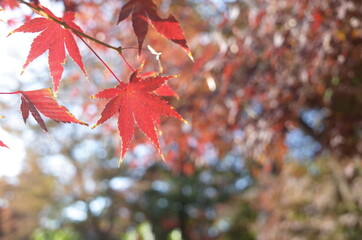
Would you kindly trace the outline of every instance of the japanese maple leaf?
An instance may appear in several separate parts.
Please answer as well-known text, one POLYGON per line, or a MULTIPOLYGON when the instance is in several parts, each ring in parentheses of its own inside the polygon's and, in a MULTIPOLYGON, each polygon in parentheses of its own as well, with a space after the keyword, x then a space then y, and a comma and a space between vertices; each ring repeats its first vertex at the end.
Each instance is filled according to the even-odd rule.
POLYGON ((193 60, 191 52, 188 46, 182 30, 178 22, 173 15, 169 15, 169 17, 164 19, 158 16, 157 12, 157 8, 155 4, 150 0, 131 0, 122 7, 119 15, 118 22, 119 23, 129 16, 132 12, 132 22, 133 28, 138 40, 139 53, 140 55, 143 43, 148 31, 148 22, 150 21, 153 28, 166 38, 177 44, 186 51, 189 57, 193 60))
POLYGON ((47 133, 47 128, 40 114, 41 113, 45 116, 53 120, 58 122, 69 123, 75 123, 85 125, 89 125, 81 121, 76 118, 63 106, 59 105, 54 97, 52 92, 50 88, 37 90, 29 91, 18 91, 21 95, 21 105, 20 107, 22 114, 24 122, 26 123, 30 112, 34 118, 43 130, 47 133))
MULTIPOLYGON (((61 25, 47 18, 39 17, 30 20, 12 32, 31 32, 29 33, 41 32, 33 41, 28 57, 23 67, 23 71, 32 61, 41 55, 46 51, 49 50, 48 57, 48 62, 55 92, 55 94, 58 90, 64 69, 63 65, 65 62, 66 57, 65 46, 71 58, 73 59, 83 72, 86 76, 86 74, 79 50, 71 30, 63 28, 61 25)), ((43 7, 44 12, 49 16, 59 21, 64 22, 69 26, 79 31, 83 31, 79 27, 73 22, 75 14, 74 12, 66 12, 62 18, 56 17, 50 10, 43 7)))
POLYGON ((131 75, 129 83, 123 87, 120 85, 114 88, 105 89, 91 97, 98 98, 110 99, 101 113, 101 117, 93 128, 103 123, 116 114, 118 114, 118 129, 122 141, 120 161, 121 162, 130 145, 134 132, 136 124, 142 132, 149 138, 159 151, 163 159, 162 151, 158 139, 156 127, 158 124, 160 115, 174 117, 184 121, 181 115, 176 112, 173 107, 156 95, 153 92, 163 85, 166 80, 176 77, 177 76, 162 76, 142 78, 138 76, 140 69, 139 69, 131 75))

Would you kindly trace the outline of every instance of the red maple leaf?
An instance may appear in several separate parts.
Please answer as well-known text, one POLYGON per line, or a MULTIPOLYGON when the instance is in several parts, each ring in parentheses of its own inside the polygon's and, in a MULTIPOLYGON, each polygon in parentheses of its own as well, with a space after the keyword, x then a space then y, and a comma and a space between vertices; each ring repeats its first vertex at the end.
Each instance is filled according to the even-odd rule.
POLYGON ((143 78, 138 75, 142 67, 141 67, 131 75, 129 83, 124 86, 119 85, 116 87, 103 90, 91 97, 98 98, 110 99, 101 113, 101 117, 93 128, 105 122, 114 115, 118 113, 118 128, 122 143, 120 161, 121 162, 130 145, 134 132, 135 124, 145 134, 158 149, 162 157, 163 157, 158 139, 156 127, 159 123, 159 118, 161 115, 174 117, 180 119, 181 121, 185 121, 180 114, 177 113, 171 105, 152 92, 156 90, 164 84, 166 80, 173 78, 178 76, 165 76, 147 77, 143 78))
MULTIPOLYGON (((63 28, 60 24, 47 18, 40 17, 32 19, 26 22, 21 26, 13 31, 11 34, 15 32, 29 32, 33 33, 37 32, 41 32, 32 42, 30 51, 26 61, 23 67, 23 71, 32 61, 41 55, 46 51, 49 50, 48 62, 53 82, 55 92, 57 93, 64 68, 63 65, 65 62, 66 57, 65 46, 71 58, 75 61, 82 71, 86 74, 79 50, 71 30, 63 28)), ((66 12, 62 18, 57 17, 48 9, 42 7, 43 11, 49 16, 61 22, 63 22, 75 29, 82 32, 81 28, 73 22, 75 14, 74 12, 66 12)))
POLYGON ((45 116, 53 120, 58 122, 69 123, 75 123, 85 125, 89 125, 81 121, 76 118, 63 106, 59 105, 54 97, 50 88, 31 91, 18 91, 21 95, 21 105, 20 107, 25 124, 30 112, 34 118, 43 130, 47 132, 46 126, 40 114, 41 113, 45 116))
POLYGON ((173 15, 169 15, 169 17, 164 19, 158 16, 157 12, 157 8, 155 4, 150 0, 131 0, 123 6, 119 15, 118 22, 119 23, 125 19, 132 13, 132 22, 133 28, 138 40, 139 49, 139 53, 141 53, 142 46, 146 35, 148 31, 148 22, 150 21, 152 26, 162 35, 173 42, 177 44, 186 51, 189 57, 193 60, 191 52, 187 44, 182 30, 178 22, 173 15))

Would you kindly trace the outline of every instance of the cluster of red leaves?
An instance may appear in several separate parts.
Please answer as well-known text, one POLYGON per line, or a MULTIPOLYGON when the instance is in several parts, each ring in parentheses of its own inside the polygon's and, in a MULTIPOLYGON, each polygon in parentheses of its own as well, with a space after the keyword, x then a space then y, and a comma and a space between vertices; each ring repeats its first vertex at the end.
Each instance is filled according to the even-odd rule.
MULTIPOLYGON (((43 130, 47 132, 47 128, 41 114, 55 121, 66 123, 88 124, 75 118, 64 106, 59 105, 55 97, 60 85, 66 57, 65 49, 83 72, 87 76, 79 49, 75 40, 74 35, 80 38, 85 35, 81 28, 74 22, 75 12, 67 12, 60 18, 54 15, 50 10, 43 6, 37 0, 26 4, 43 16, 26 21, 23 25, 11 32, 40 33, 33 41, 28 57, 24 65, 23 70, 35 59, 48 50, 48 61, 54 89, 54 94, 49 88, 31 91, 17 91, 12 94, 21 94, 21 111, 25 123, 30 113, 43 130)), ((176 77, 175 75, 162 77, 154 74, 140 74, 143 64, 131 76, 128 84, 121 84, 115 87, 103 90, 91 97, 110 99, 101 113, 101 117, 93 128, 101 124, 118 112, 118 129, 122 142, 121 161, 130 146, 136 124, 157 148, 163 157, 156 130, 160 126, 159 119, 161 115, 174 117, 183 121, 185 120, 165 101, 160 96, 178 96, 170 87, 165 84, 167 80, 176 77)), ((139 54, 148 30, 148 21, 150 21, 153 27, 162 35, 184 49, 191 59, 193 59, 180 26, 176 19, 171 14, 166 20, 158 16, 156 5, 150 0, 132 0, 123 6, 119 15, 118 24, 132 13, 133 28, 138 40, 139 54)), ((0 146, 7 146, 1 142, 0 146)))

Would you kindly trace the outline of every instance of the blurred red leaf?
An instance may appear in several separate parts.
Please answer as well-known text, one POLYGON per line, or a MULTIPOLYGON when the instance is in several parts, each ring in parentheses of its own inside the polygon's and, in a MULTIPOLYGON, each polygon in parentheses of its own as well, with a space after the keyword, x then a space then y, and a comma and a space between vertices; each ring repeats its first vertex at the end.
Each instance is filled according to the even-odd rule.
POLYGON ((317 10, 315 12, 314 10, 312 17, 313 15, 313 20, 312 29, 313 31, 317 31, 320 27, 323 22, 324 18, 321 11, 317 10))
POLYGON ((4 8, 10 7, 8 8, 13 9, 14 9, 18 7, 19 7, 19 5, 18 1, 14 0, 1 0, 0 2, 0 6, 4 8))
POLYGON ((6 146, 0 139, 0 147, 4 147, 8 148, 7 144, 6 146))

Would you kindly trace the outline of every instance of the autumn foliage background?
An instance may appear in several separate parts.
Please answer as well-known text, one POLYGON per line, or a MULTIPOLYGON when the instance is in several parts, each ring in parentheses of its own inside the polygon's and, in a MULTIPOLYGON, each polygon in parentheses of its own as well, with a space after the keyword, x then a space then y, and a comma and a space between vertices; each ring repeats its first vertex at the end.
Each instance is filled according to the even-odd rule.
MULTIPOLYGON (((127 48, 121 52, 135 70, 145 59, 144 72, 161 72, 163 76, 181 75, 166 82, 178 95, 164 97, 189 124, 173 118, 161 118, 162 133, 160 143, 166 162, 141 131, 136 131, 131 146, 120 168, 117 166, 121 150, 116 118, 112 118, 93 130, 84 126, 57 123, 44 118, 52 142, 37 123, 31 119, 23 126, 19 96, 0 96, 0 114, 7 117, 0 120, 1 128, 22 138, 27 148, 23 171, 15 178, 0 178, 0 239, 136 239, 216 239, 220 240, 243 239, 281 240, 286 239, 360 239, 362 226, 361 156, 362 150, 362 91, 361 72, 362 36, 361 23, 362 3, 355 1, 320 0, 206 1, 155 1, 158 15, 166 19, 171 12, 180 24, 195 61, 191 61, 183 49, 160 35, 151 26, 144 42, 142 53, 139 57, 138 42, 133 30, 130 16, 117 25, 121 9, 128 1, 64 1, 48 1, 46 7, 77 12, 75 22, 88 34, 103 42, 127 48)), ((106 102, 89 98, 103 89, 114 88, 118 83, 110 72, 82 42, 77 39, 89 81, 78 66, 68 58, 56 99, 80 120, 95 125, 106 102)), ((53 86, 45 57, 44 65, 31 70, 31 63, 26 71, 38 73, 38 77, 24 82, 16 72, 12 79, 19 84, 0 92, 26 91, 53 86)), ((132 72, 115 51, 95 43, 88 42, 121 80, 128 81, 132 72)), ((34 16, 27 6, 18 7, 17 1, 1 0, 0 5, 7 11, 21 11, 20 17, 2 20, 13 30, 34 16)), ((20 43, 29 47, 31 42, 20 43)))

